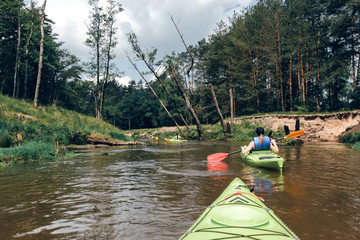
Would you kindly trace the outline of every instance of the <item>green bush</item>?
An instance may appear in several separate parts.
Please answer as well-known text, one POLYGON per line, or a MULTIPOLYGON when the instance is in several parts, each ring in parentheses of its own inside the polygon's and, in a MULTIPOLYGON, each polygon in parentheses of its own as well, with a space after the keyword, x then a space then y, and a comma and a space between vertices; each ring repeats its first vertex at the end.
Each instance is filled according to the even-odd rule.
POLYGON ((87 142, 86 138, 87 134, 81 132, 81 130, 77 130, 79 131, 74 131, 70 132, 70 138, 69 140, 71 144, 75 144, 80 145, 86 144, 87 142))
POLYGON ((10 148, 4 148, 0 150, 0 158, 12 158, 18 160, 25 160, 50 159, 55 158, 55 150, 54 146, 50 143, 39 142, 35 142, 31 141, 33 142, 27 142, 21 145, 10 148))
POLYGON ((355 144, 353 143, 360 142, 360 133, 357 132, 353 134, 348 134, 344 135, 343 140, 346 143, 355 144))
POLYGON ((356 141, 352 147, 352 149, 359 151, 360 151, 360 141, 357 142, 356 141))
POLYGON ((1 129, 0 127, 0 147, 4 148, 5 147, 9 147, 11 144, 11 136, 9 132, 5 129, 1 129))

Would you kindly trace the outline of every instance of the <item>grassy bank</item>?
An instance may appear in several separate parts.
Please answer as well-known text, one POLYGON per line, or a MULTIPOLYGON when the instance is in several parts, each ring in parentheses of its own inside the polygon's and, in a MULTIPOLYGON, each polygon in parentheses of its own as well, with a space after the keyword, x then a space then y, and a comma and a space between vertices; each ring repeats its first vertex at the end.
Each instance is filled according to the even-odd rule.
POLYGON ((125 135, 123 131, 101 120, 86 116, 54 106, 50 106, 35 108, 31 102, 27 102, 23 100, 16 100, 0 94, 0 164, 7 165, 15 161, 22 160, 26 161, 35 159, 52 158, 67 153, 63 149, 63 145, 78 144, 76 145, 86 144, 87 136, 94 136, 109 139, 113 139, 125 141, 133 141, 133 138, 125 135))
MULTIPOLYGON (((250 123, 249 121, 245 121, 240 125, 234 125, 234 129, 231 134, 224 134, 223 130, 220 124, 210 125, 202 125, 204 132, 203 138, 210 141, 213 140, 219 141, 220 140, 225 140, 233 142, 246 142, 250 141, 254 138, 255 134, 255 129, 260 125, 250 123)), ((171 128, 163 128, 145 129, 141 129, 131 130, 132 137, 136 139, 148 139, 151 134, 159 139, 170 138, 175 136, 179 132, 175 126, 171 128)), ((196 126, 190 126, 190 131, 188 131, 183 127, 183 131, 187 139, 198 139, 198 135, 196 126)), ((280 130, 272 133, 272 137, 279 138, 285 136, 285 130, 280 130)), ((265 133, 267 136, 271 129, 265 129, 265 133)))
POLYGON ((343 141, 350 147, 355 150, 360 151, 360 133, 358 132, 356 132, 351 134, 347 134, 343 137, 343 141))

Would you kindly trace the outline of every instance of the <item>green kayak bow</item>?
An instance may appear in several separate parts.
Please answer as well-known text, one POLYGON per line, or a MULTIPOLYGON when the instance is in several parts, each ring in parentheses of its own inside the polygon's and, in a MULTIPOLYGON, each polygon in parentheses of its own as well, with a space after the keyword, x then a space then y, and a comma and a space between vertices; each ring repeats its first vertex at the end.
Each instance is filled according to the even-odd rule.
POLYGON ((238 178, 235 178, 219 197, 211 204, 188 230, 180 238, 180 240, 192 240, 221 239, 261 240, 280 240, 299 239, 274 213, 274 212, 263 203, 261 198, 251 193, 247 185, 238 178))
POLYGON ((240 153, 241 159, 244 162, 252 166, 266 168, 275 170, 282 171, 284 166, 285 160, 277 154, 275 153, 271 150, 263 150, 259 151, 254 151, 246 153, 247 154, 240 153))

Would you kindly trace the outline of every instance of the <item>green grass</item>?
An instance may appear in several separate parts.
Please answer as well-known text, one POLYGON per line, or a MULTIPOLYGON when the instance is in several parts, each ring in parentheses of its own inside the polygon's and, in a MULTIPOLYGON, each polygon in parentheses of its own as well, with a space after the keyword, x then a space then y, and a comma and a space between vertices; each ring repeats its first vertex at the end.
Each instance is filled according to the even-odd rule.
POLYGON ((99 137, 106 139, 113 139, 125 141, 133 141, 133 138, 125 135, 123 131, 104 121, 63 109, 53 105, 44 107, 34 108, 33 103, 23 100, 16 100, 0 94, 0 156, 4 159, 12 158, 25 160, 37 158, 48 158, 54 154, 50 150, 55 143, 60 145, 81 144, 86 144, 86 139, 88 135, 99 137), (43 143, 47 143, 46 147, 43 143), (35 151, 40 153, 35 154, 35 151))
MULTIPOLYGON (((224 134, 221 124, 215 124, 213 125, 207 124, 202 125, 204 132, 203 137, 207 140, 226 140, 234 142, 247 142, 252 140, 256 136, 255 129, 260 126, 257 124, 253 124, 249 121, 245 121, 240 125, 234 125, 234 131, 230 134, 228 133, 224 134)), ((154 132, 156 132, 160 129, 154 128, 156 129, 139 129, 131 130, 133 138, 138 139, 147 138, 154 132)), ((190 127, 190 132, 185 129, 182 131, 185 133, 186 139, 198 140, 198 132, 196 126, 192 125, 190 127)), ((154 137, 158 137, 159 139, 170 138, 174 137, 180 131, 176 130, 171 132, 159 132, 154 134, 154 137)), ((280 131, 278 132, 273 132, 272 136, 278 138, 286 136, 284 131, 280 131)), ((270 129, 265 128, 265 135, 269 135, 270 129)))
POLYGON ((23 162, 38 160, 43 160, 47 159, 49 160, 54 159, 58 156, 63 156, 68 152, 64 149, 58 148, 55 144, 55 146, 50 143, 40 142, 30 141, 32 142, 26 142, 21 145, 8 148, 4 148, 0 149, 0 166, 8 166, 20 161, 23 162))
POLYGON ((351 147, 353 149, 357 151, 360 151, 360 140, 359 142, 355 142, 351 147))
POLYGON ((123 131, 104 121, 53 106, 42 107, 35 109, 32 103, 21 100, 15 100, 0 94, 0 147, 9 147, 19 144, 19 139, 15 136, 21 136, 22 141, 40 141, 53 143, 58 142, 65 145, 74 144, 86 144, 86 136, 90 135, 132 142, 133 138, 126 136, 123 131))
POLYGON ((358 132, 356 132, 352 134, 348 134, 344 135, 343 140, 346 144, 348 144, 351 148, 355 150, 360 151, 360 133, 358 132))

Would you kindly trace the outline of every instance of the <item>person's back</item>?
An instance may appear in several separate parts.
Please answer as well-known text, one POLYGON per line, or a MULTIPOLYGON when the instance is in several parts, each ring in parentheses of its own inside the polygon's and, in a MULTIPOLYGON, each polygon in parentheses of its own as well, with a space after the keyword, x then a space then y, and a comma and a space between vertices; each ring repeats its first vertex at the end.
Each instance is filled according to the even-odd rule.
POLYGON ((264 130, 261 126, 256 129, 256 133, 257 137, 255 137, 253 141, 250 142, 246 149, 245 149, 242 147, 241 147, 243 155, 249 152, 251 150, 257 151, 260 150, 267 150, 271 149, 273 151, 277 153, 279 150, 277 145, 276 144, 275 140, 270 140, 270 138, 265 136, 264 135, 264 130))
POLYGON ((253 150, 256 151, 265 150, 269 150, 270 148, 271 142, 269 137, 265 136, 262 136, 262 135, 258 137, 255 137, 253 141, 254 141, 254 146, 253 150))

